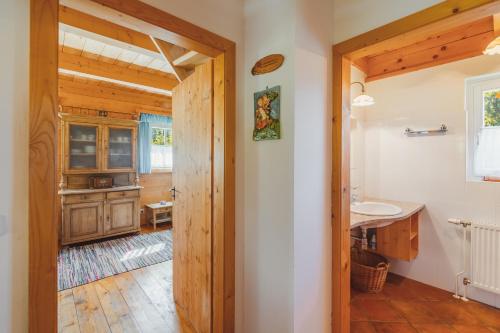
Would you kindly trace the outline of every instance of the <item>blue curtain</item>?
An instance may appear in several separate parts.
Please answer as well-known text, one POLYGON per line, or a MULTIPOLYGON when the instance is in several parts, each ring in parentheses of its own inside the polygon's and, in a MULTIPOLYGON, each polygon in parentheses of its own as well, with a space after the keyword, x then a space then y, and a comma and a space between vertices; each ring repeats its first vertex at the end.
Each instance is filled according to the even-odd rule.
POLYGON ((140 119, 138 139, 138 150, 139 154, 138 165, 138 170, 140 174, 151 174, 151 145, 152 137, 151 128, 156 126, 159 127, 172 127, 172 119, 171 117, 142 113, 140 119))

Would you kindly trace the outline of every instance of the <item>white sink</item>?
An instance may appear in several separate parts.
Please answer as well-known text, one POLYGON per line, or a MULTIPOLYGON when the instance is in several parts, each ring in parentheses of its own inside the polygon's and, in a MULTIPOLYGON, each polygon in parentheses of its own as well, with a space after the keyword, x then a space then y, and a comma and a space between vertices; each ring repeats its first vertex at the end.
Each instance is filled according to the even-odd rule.
POLYGON ((366 201, 368 202, 356 203, 351 205, 351 212, 364 215, 373 216, 391 216, 400 214, 403 210, 401 208, 395 205, 379 202, 372 202, 366 201))

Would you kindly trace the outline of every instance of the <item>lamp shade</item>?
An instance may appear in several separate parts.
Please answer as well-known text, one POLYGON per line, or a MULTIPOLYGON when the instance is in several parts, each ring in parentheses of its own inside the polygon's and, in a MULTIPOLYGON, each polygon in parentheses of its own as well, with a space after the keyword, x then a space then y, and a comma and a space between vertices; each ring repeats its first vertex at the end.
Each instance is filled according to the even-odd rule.
POLYGON ((500 55, 500 37, 498 37, 492 41, 486 48, 483 52, 486 55, 500 55))
POLYGON ((375 102, 374 98, 370 96, 365 94, 361 94, 353 99, 352 106, 360 107, 369 106, 370 106, 376 103, 375 102))

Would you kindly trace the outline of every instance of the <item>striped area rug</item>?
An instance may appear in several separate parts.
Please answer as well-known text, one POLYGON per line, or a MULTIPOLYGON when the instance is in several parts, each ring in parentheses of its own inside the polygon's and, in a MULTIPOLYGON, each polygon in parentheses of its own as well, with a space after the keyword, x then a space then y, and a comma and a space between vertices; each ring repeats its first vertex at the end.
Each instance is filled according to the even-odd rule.
POLYGON ((58 259, 58 289, 59 291, 71 288, 121 273, 159 263, 172 259, 172 230, 166 230, 164 231, 146 234, 136 235, 79 246, 62 248, 59 252, 58 259))

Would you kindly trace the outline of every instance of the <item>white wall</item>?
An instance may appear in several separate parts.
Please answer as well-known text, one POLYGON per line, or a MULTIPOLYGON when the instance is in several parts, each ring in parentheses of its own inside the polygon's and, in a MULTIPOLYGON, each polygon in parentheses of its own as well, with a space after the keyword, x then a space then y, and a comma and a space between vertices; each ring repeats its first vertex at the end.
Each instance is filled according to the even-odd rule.
POLYGON ((295 49, 295 55, 294 166, 293 248, 294 262, 294 289, 293 332, 300 333, 331 331, 331 215, 331 74, 331 48, 332 28, 331 19, 333 8, 330 0, 303 0, 298 2, 295 49))
POLYGON ((2 178, 0 198, 0 332, 27 332, 28 258, 28 221, 27 217, 28 197, 27 176, 28 116, 28 83, 29 49, 28 39, 29 27, 29 0, 8 0, 0 2, 0 43, 5 46, 0 54, 0 112, 0 154, 3 158, 1 166, 2 178))
MULTIPOLYGON (((365 140, 364 131, 364 112, 370 109, 366 107, 351 107, 351 128, 350 159, 351 195, 356 196, 356 200, 362 201, 364 196, 364 172, 365 168, 364 164, 365 158, 365 148, 364 144, 365 140)), ((364 73, 353 66, 351 66, 351 82, 365 82, 364 73)), ((359 84, 351 85, 351 100, 355 97, 361 94, 362 89, 359 84)))
POLYGON ((244 149, 238 151, 244 154, 244 241, 243 304, 243 325, 238 328, 238 332, 291 332, 293 301, 292 293, 293 253, 293 153, 294 121, 293 116, 294 102, 293 98, 294 78, 294 55, 293 42, 294 38, 295 8, 288 0, 246 0, 245 5, 245 30, 244 115, 243 120, 246 127, 238 134, 244 140, 244 149), (277 85, 281 85, 281 140, 254 142, 252 136, 254 122, 253 93, 277 85), (249 71, 258 59, 272 53, 282 53, 285 57, 285 62, 279 70, 267 75, 251 76, 249 71))
MULTIPOLYGON (((461 229, 447 223, 447 218, 456 217, 480 222, 500 224, 500 184, 466 182, 466 120, 464 108, 464 80, 469 77, 500 71, 499 56, 481 56, 416 72, 368 83, 368 91, 376 100, 376 104, 365 112, 365 194, 372 197, 424 203, 426 207, 420 227, 420 250, 417 259, 409 263, 394 261, 391 269, 397 273, 437 287, 450 290, 454 289, 454 276, 461 268, 461 229), (449 133, 445 136, 419 137, 408 138, 403 134, 406 127, 417 129, 428 128, 437 128, 442 124, 449 126, 449 133)), ((500 307, 500 297, 476 290, 472 296, 482 301, 500 307)))

